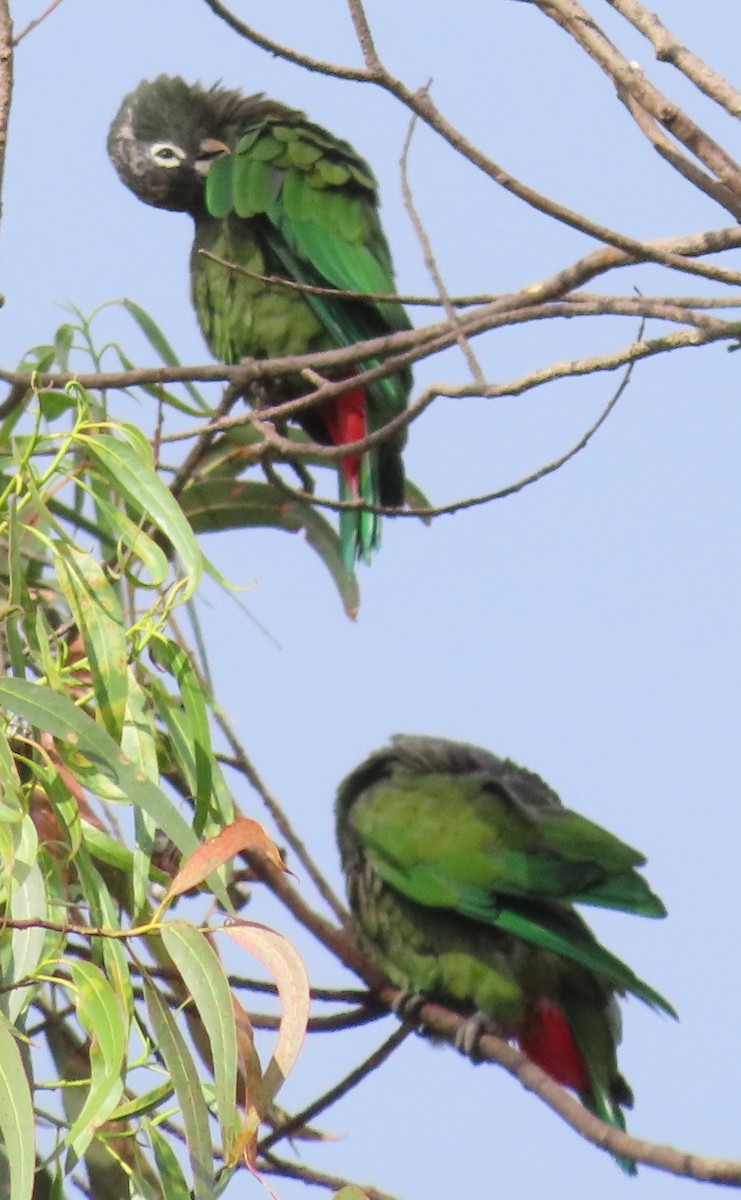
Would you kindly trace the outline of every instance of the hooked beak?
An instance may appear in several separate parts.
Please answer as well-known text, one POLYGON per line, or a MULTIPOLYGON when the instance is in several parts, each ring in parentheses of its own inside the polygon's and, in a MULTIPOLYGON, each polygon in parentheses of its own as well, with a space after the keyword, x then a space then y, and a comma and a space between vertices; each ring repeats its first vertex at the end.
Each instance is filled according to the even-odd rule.
POLYGON ((208 173, 211 163, 217 158, 223 155, 231 153, 231 148, 225 143, 218 139, 207 137, 202 140, 199 146, 199 156, 195 163, 195 167, 199 174, 205 175, 208 173))

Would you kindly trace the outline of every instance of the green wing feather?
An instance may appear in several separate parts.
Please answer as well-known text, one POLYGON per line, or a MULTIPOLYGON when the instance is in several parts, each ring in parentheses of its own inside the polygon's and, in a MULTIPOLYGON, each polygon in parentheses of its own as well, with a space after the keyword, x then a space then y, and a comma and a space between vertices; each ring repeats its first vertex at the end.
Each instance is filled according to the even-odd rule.
POLYGON ((572 903, 595 903, 648 916, 665 916, 665 908, 634 868, 644 863, 644 857, 586 818, 558 806, 539 811, 526 809, 506 786, 472 776, 446 776, 435 774, 396 778, 366 791, 352 808, 352 823, 371 850, 410 873, 433 869, 451 882, 508 895, 562 900, 572 903))
MULTIPOLYGON (((233 154, 213 161, 206 180, 206 205, 212 216, 222 218, 232 213, 241 218, 266 217, 265 239, 292 281, 362 293, 394 293, 395 285, 390 253, 378 218, 376 184, 368 167, 347 144, 306 121, 295 125, 280 117, 263 117, 254 129, 243 131, 233 154)), ((307 294, 306 299, 317 318, 340 346, 392 331, 411 327, 403 306, 393 301, 358 301, 307 294)), ((403 409, 411 381, 407 371, 376 383, 371 389, 378 409, 374 428, 403 409)))
POLYGON ((379 877, 409 900, 430 907, 452 910, 475 921, 501 929, 594 971, 619 989, 628 990, 653 1007, 675 1015, 667 1001, 599 943, 569 905, 576 902, 591 902, 648 915, 662 915, 664 907, 633 868, 643 857, 592 822, 558 806, 540 813, 527 812, 506 789, 474 778, 433 775, 388 780, 363 792, 352 806, 349 819, 379 877))

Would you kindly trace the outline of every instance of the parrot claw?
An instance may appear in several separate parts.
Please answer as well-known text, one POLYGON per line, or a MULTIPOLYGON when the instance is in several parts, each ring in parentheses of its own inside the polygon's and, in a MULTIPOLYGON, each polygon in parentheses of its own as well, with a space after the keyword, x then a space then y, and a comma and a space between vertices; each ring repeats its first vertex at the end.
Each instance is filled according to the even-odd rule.
POLYGON ((424 1025, 419 1019, 420 1011, 427 999, 424 994, 405 990, 401 990, 392 1006, 393 1012, 403 1021, 413 1026, 421 1033, 424 1029, 424 1025))
POLYGON ((454 1046, 462 1054, 474 1063, 479 1062, 478 1045, 481 1035, 492 1030, 492 1022, 482 1012, 477 1012, 466 1019, 460 1027, 454 1039, 454 1046))

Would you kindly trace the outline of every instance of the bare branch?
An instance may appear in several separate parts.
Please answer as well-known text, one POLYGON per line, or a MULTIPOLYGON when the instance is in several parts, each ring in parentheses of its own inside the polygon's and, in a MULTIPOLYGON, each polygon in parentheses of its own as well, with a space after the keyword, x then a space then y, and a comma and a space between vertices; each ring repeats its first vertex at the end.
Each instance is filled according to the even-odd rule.
POLYGON ((217 0, 204 0, 210 9, 224 20, 238 33, 254 44, 286 60, 323 74, 352 81, 376 84, 391 94, 432 128, 455 150, 500 186, 543 214, 640 260, 656 261, 674 269, 694 271, 682 259, 652 243, 646 243, 601 225, 531 188, 519 180, 486 155, 459 130, 442 115, 426 89, 412 90, 380 65, 372 70, 356 70, 328 63, 297 52, 268 38, 236 18, 217 0))
POLYGON ((37 17, 32 19, 28 23, 13 40, 13 45, 17 46, 21 41, 25 37, 35 28, 39 25, 61 4, 62 0, 51 0, 51 2, 45 10, 37 17))
POLYGON ((375 74, 381 70, 381 64, 376 51, 371 31, 361 0, 347 0, 348 7, 367 69, 370 74, 375 74))
POLYGON ((361 1064, 347 1075, 337 1084, 262 1139, 258 1146, 259 1152, 263 1153, 268 1150, 280 1140, 291 1136, 294 1132, 310 1122, 349 1092, 383 1064, 412 1031, 411 1026, 403 1023, 389 1038, 361 1064))
POLYGON ((372 81, 372 76, 368 71, 345 67, 320 60, 296 51, 291 47, 280 43, 262 34, 255 28, 233 15, 220 0, 203 0, 209 9, 239 35, 269 53, 316 73, 356 82, 372 81))
POLYGON ((642 71, 622 55, 577 0, 533 0, 536 5, 571 36, 601 68, 615 84, 621 99, 629 96, 661 124, 714 174, 737 198, 741 198, 741 166, 676 104, 667 99, 644 75, 642 71))
MULTIPOLYGON (((343 1187, 348 1186, 348 1179, 332 1175, 279 1158, 268 1152, 260 1163, 260 1169, 263 1174, 272 1174, 287 1178, 296 1179, 311 1185, 322 1187, 333 1192, 339 1192, 343 1187)), ((361 1191, 369 1200, 396 1200, 393 1196, 376 1188, 363 1184, 361 1191)))
POLYGON ((741 117, 741 93, 696 55, 680 43, 676 37, 661 22, 657 14, 646 10, 637 0, 608 0, 606 1, 653 44, 658 61, 669 63, 678 69, 706 95, 721 105, 734 117, 741 117))
POLYGON ((413 115, 410 122, 400 161, 401 189, 404 203, 422 250, 425 264, 436 287, 449 322, 473 379, 482 389, 485 385, 484 375, 471 346, 463 330, 437 265, 430 241, 415 206, 408 175, 408 158, 417 117, 413 115))
MULTIPOLYGON (((9 117, 12 95, 13 73, 13 31, 8 0, 0 0, 0 219, 2 215, 2 192, 9 117)), ((0 306, 4 301, 0 295, 0 306)))

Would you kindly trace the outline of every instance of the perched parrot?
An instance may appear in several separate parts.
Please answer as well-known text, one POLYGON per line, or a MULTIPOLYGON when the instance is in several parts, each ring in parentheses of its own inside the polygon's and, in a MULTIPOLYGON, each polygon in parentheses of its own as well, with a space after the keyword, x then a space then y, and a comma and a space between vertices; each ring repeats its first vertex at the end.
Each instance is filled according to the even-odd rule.
MULTIPOLYGON (((303 113, 260 95, 247 96, 217 86, 207 89, 165 75, 143 82, 124 100, 108 134, 108 153, 121 179, 142 201, 160 208, 190 213, 196 225, 191 262, 192 298, 199 324, 213 354, 226 363, 324 351, 411 327, 401 303, 316 294, 266 282, 254 276, 276 276, 295 283, 347 292, 394 294, 395 281, 389 248, 379 221, 377 183, 370 168, 348 143, 309 121, 303 113), (250 275, 233 272, 198 253, 204 249, 249 271, 250 275)), ((336 446, 361 439, 404 411, 411 386, 411 373, 405 369, 301 414, 301 423, 313 441, 336 446)), ((340 499, 393 506, 404 503, 403 430, 361 456, 349 455, 340 462, 340 499)), ((357 558, 368 561, 380 538, 379 515, 358 509, 341 512, 340 529, 344 562, 349 571, 357 558)), ((298 375, 282 382, 265 398, 273 403, 308 393, 311 385, 298 375)))
MULTIPOLYGON (((620 1016, 615 996, 630 992, 655 1009, 677 1016, 669 1003, 598 942, 573 905, 594 905, 649 917, 664 917, 666 909, 636 869, 646 862, 643 856, 591 821, 562 806, 558 796, 536 774, 475 746, 432 737, 397 735, 388 747, 375 751, 339 785, 336 807, 337 833, 354 926, 369 955, 397 987, 440 1001, 467 1015, 482 1014, 559 1083, 574 1090, 587 1108, 610 1124, 625 1130, 622 1108, 632 1106, 632 1092, 617 1068, 616 1047, 620 1039, 620 1016)), ((635 1163, 618 1160, 627 1173, 635 1173, 635 1163)))

